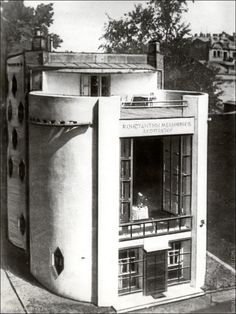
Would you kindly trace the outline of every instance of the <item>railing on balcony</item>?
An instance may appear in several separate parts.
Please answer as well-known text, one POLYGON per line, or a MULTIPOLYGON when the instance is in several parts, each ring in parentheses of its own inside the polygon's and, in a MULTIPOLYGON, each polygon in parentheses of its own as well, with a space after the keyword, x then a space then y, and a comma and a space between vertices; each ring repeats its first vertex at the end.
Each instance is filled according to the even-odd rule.
POLYGON ((129 100, 125 99, 122 99, 122 108, 131 108, 129 107, 136 108, 144 108, 148 107, 159 108, 183 108, 188 106, 188 104, 186 100, 179 99, 173 100, 175 99, 165 100, 157 100, 159 99, 155 96, 141 95, 133 95, 129 100))
POLYGON ((177 233, 186 231, 190 231, 192 228, 192 216, 186 215, 182 216, 167 218, 147 220, 141 220, 133 222, 124 223, 120 224, 119 229, 119 237, 120 241, 124 241, 133 239, 156 236, 161 235, 173 233, 177 233))

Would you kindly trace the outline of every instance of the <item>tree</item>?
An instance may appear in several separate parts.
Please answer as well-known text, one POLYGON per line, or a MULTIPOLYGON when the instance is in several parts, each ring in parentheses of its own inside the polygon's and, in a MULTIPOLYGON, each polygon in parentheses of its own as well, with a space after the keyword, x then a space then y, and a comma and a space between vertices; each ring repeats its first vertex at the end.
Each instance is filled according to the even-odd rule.
MULTIPOLYGON (((51 3, 46 5, 42 4, 38 5, 36 9, 25 6, 23 0, 17 0, 13 1, 0 1, 1 17, 1 76, 0 78, 1 82, 0 95, 1 109, 4 111, 5 100, 6 96, 6 58, 9 53, 17 53, 25 49, 31 50, 31 40, 34 35, 34 32, 36 28, 42 31, 43 35, 47 36, 49 33, 49 28, 53 21, 53 4, 51 3)), ((53 47, 55 48, 59 47, 62 42, 58 34, 50 34, 53 40, 53 47)), ((1 117, 5 117, 4 113, 1 117)), ((1 121, 3 126, 4 121, 1 121)))
POLYGON ((108 16, 108 23, 105 24, 104 29, 104 35, 100 38, 106 41, 99 47, 109 52, 129 52, 131 53, 144 52, 146 48, 148 41, 153 40, 157 40, 162 42, 162 50, 175 41, 182 39, 190 33, 189 25, 181 21, 182 13, 187 11, 187 1, 183 0, 152 0, 144 7, 140 4, 134 6, 134 10, 126 14, 118 20, 113 19, 108 16))
POLYGON ((191 45, 189 24, 184 23, 182 20, 183 13, 188 11, 186 0, 151 0, 145 7, 140 4, 135 6, 133 10, 125 14, 119 19, 115 20, 108 16, 108 21, 104 27, 104 33, 101 39, 105 42, 99 47, 107 52, 128 53, 146 53, 147 43, 152 40, 161 42, 161 50, 165 57, 165 89, 176 89, 207 92, 209 96, 210 111, 216 111, 220 103, 218 96, 222 93, 219 88, 220 82, 216 77, 217 71, 209 66, 202 64, 190 57, 190 49, 191 45))
MULTIPOLYGON (((49 33, 49 28, 51 24, 52 26, 54 13, 53 10, 53 4, 40 4, 35 8, 25 6, 23 0, 19 0, 17 1, 13 1, 1 2, 1 20, 2 30, 5 41, 7 53, 20 50, 26 48, 30 49, 30 42, 34 34, 35 29, 37 28, 41 31, 43 35, 47 36, 49 33)), ((56 48, 61 46, 62 41, 58 35, 52 33, 51 36, 53 40, 53 47, 56 48)))

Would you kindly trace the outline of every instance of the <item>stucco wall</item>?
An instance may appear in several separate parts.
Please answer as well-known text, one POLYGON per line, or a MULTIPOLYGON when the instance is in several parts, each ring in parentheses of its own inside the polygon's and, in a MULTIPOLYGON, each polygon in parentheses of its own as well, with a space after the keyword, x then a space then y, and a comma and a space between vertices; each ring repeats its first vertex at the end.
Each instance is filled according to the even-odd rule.
POLYGON ((69 95, 80 95, 80 74, 76 73, 59 73, 51 71, 46 71, 48 72, 43 72, 43 91, 47 93, 51 93, 69 95))
POLYGON ((132 74, 113 74, 111 77, 111 95, 118 95, 122 96, 130 94, 130 95, 135 94, 145 94, 156 91, 157 85, 157 73, 134 73, 132 74))
POLYGON ((26 195, 27 173, 26 139, 27 135, 26 130, 26 111, 24 83, 24 60, 22 55, 9 59, 7 63, 8 93, 7 98, 7 113, 10 106, 12 109, 12 118, 7 117, 8 121, 8 149, 7 153, 9 162, 10 157, 13 163, 13 167, 12 176, 9 175, 9 163, 8 166, 7 186, 8 192, 7 200, 8 222, 8 236, 10 241, 15 245, 26 250, 27 244, 27 205, 26 195), (20 179, 19 174, 19 167, 21 160, 25 166, 25 174, 23 180, 20 179), (20 123, 18 116, 20 102, 23 107, 23 119, 20 123), (26 227, 23 234, 20 230, 20 217, 24 217, 25 223, 22 224, 26 227), (15 148, 13 145, 12 137, 14 129, 17 135, 17 144, 15 148), (13 76, 16 80, 16 90, 14 96, 13 89, 13 76))
MULTIPOLYGON (((113 96, 120 96, 130 94, 146 94, 155 91, 157 87, 157 74, 151 72, 149 73, 115 74, 111 74, 110 94, 113 96)), ((76 73, 62 73, 49 71, 47 72, 43 72, 43 91, 46 93, 51 93, 69 95, 80 95, 80 74, 76 73)))
MULTIPOLYGON (((32 274, 44 285, 49 289, 64 296, 90 302, 92 298, 92 220, 92 205, 93 193, 92 189, 93 171, 92 149, 93 145, 93 128, 89 126, 61 127, 39 125, 30 123, 29 128, 29 171, 30 193, 30 265, 32 274), (53 259, 53 254, 59 247, 64 259, 64 268, 61 273, 57 275, 53 259)), ((30 96, 29 116, 36 116, 40 119, 73 120, 84 122, 92 119, 92 115, 95 99, 85 99, 85 107, 83 107, 83 99, 78 100, 70 97, 41 97, 37 94, 30 96), (81 106, 85 111, 84 115, 81 106)))

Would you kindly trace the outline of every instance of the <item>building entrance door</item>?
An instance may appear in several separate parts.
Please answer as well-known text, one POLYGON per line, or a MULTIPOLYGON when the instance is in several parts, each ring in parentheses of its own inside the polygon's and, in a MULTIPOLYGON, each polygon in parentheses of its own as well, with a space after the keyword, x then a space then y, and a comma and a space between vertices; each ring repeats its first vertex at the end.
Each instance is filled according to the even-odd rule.
POLYGON ((145 260, 144 267, 144 294, 147 295, 151 295, 154 297, 158 297, 162 292, 166 291, 167 287, 167 250, 160 250, 162 251, 148 252, 145 253, 144 262, 145 260))

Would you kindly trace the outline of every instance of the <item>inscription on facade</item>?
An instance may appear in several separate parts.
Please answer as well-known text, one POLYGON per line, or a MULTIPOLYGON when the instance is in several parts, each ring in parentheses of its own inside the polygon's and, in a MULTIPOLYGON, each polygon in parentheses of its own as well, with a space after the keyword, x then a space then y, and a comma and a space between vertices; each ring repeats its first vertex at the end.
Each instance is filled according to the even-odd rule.
POLYGON ((163 119, 129 120, 120 120, 120 137, 133 137, 146 136, 163 135, 186 134, 194 134, 194 118, 169 118, 167 119, 163 119))

